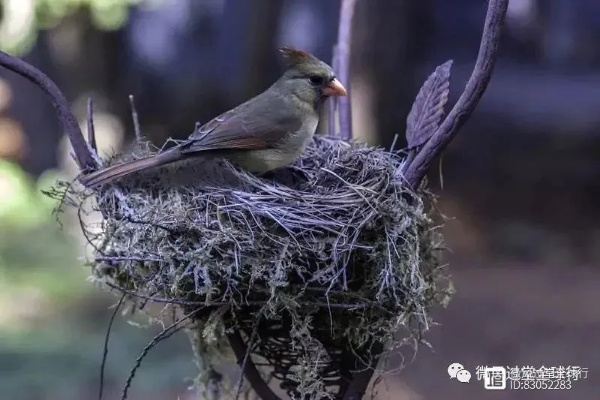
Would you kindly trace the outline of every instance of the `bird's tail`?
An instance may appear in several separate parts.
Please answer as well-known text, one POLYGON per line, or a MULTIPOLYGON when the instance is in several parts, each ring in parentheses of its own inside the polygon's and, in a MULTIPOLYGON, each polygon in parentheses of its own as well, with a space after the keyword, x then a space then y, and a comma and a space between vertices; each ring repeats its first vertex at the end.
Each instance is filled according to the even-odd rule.
POLYGON ((89 188, 108 183, 131 174, 137 172, 167 164, 180 160, 182 156, 181 152, 178 148, 174 148, 162 153, 126 163, 117 165, 102 169, 81 177, 80 182, 85 186, 89 188))

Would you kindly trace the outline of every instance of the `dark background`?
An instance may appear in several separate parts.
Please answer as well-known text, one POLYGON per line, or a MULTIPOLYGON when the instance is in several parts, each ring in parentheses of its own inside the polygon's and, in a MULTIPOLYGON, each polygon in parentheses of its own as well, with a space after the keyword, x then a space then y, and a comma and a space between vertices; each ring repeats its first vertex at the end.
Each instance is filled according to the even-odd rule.
MULTIPOLYGON (((480 106, 441 160, 442 182, 437 164, 430 175, 431 187, 441 195, 441 209, 450 219, 445 228, 449 252, 447 256, 457 293, 447 309, 436 312, 441 326, 434 326, 427 337, 434 349, 423 348, 401 374, 387 377, 378 388, 377 399, 596 399, 600 382, 600 353, 595 342, 600 326, 600 3, 595 0, 511 0, 507 25, 495 73, 480 106), (485 391, 481 381, 462 384, 449 380, 446 370, 451 362, 462 362, 472 373, 478 365, 580 366, 589 369, 588 379, 573 383, 571 391, 485 391)), ((197 121, 204 122, 267 88, 283 69, 275 49, 285 43, 306 49, 329 61, 337 32, 339 1, 305 0, 148 0, 143 2, 88 0, 3 0, 0 24, 0 48, 10 51, 46 72, 63 89, 77 117, 84 121, 87 96, 95 100, 97 138, 104 153, 122 149, 133 138, 127 95, 134 94, 144 134, 160 145, 168 137, 187 137, 197 121)), ((51 215, 53 204, 39 194, 58 176, 72 176, 75 172, 61 129, 50 105, 38 89, 20 77, 2 70, 0 74, 0 398, 15 399, 95 399, 103 338, 114 298, 84 280, 89 271, 81 267, 82 243, 73 216, 66 214, 62 231, 51 215)), ((449 58, 454 59, 450 102, 456 100, 473 66, 486 7, 484 0, 358 0, 353 34, 352 77, 354 128, 357 138, 387 147, 397 132, 402 135, 411 102, 428 73, 449 58)), ((186 337, 182 335, 162 344, 148 357, 136 379, 129 399, 193 398, 185 391, 195 373, 186 337)), ((106 376, 109 395, 116 395, 135 359, 157 328, 128 315, 117 319, 106 376)))

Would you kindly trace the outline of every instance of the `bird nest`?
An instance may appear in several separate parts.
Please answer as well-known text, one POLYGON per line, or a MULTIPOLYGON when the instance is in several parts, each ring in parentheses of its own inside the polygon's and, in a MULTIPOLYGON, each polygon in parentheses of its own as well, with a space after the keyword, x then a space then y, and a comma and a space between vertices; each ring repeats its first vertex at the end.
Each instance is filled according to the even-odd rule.
MULTIPOLYGON (((282 381, 282 387, 295 398, 327 398, 347 384, 353 371, 377 366, 377 360, 404 344, 417 342, 431 323, 430 308, 448 301, 451 289, 439 259, 442 244, 433 197, 422 188, 417 194, 406 185, 401 172, 404 159, 398 154, 361 144, 318 137, 294 167, 269 177, 258 177, 225 165, 221 170, 230 171, 223 182, 164 186, 154 173, 96 191, 70 186, 71 198, 82 211, 89 198, 95 199, 94 209, 103 213, 100 226, 84 226, 89 242, 94 245, 93 277, 139 301, 152 299, 177 305, 194 323, 191 329, 200 358, 208 355, 211 344, 236 331, 252 358, 244 357, 244 362, 262 360, 272 376, 282 381)), ((138 158, 154 152, 141 143, 129 158, 138 158)), ((203 361, 207 371, 212 371, 211 362, 203 361)))

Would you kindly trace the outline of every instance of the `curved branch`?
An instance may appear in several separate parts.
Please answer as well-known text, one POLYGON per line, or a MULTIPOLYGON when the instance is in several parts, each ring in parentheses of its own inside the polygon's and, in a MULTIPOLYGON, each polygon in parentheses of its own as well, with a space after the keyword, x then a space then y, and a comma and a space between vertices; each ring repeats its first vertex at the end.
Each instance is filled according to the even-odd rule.
POLYGON ((264 400, 281 400, 271 389, 263 379, 260 373, 249 356, 245 357, 250 350, 244 343, 243 339, 238 330, 232 327, 232 332, 227 334, 227 338, 236 358, 237 362, 241 369, 241 374, 245 376, 258 396, 264 400))
POLYGON ((486 89, 490 80, 495 64, 497 51, 509 0, 489 0, 488 8, 478 55, 474 69, 463 92, 455 105, 437 130, 424 146, 407 168, 405 174, 408 184, 415 188, 419 185, 436 157, 441 154, 463 125, 471 115, 486 89))
POLYGON ((81 170, 91 170, 97 168, 97 163, 92 154, 83 136, 76 119, 70 110, 66 99, 64 95, 55 83, 46 75, 38 69, 27 63, 4 52, 0 51, 0 65, 26 78, 42 89, 50 98, 50 100, 56 111, 68 136, 74 151, 76 160, 81 170))
POLYGON ((377 341, 370 347, 369 351, 371 360, 370 361, 370 365, 367 365, 357 357, 351 357, 355 359, 355 368, 360 368, 360 370, 353 374, 352 380, 343 394, 342 400, 359 400, 363 398, 367 390, 379 361, 379 358, 383 351, 383 345, 377 341))

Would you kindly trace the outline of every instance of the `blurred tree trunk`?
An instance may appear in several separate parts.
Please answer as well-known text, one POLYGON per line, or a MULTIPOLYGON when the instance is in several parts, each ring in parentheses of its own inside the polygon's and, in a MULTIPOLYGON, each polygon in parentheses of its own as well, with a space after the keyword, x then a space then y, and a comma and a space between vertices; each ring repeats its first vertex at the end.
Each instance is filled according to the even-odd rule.
POLYGON ((78 118, 83 118, 85 111, 85 105, 88 97, 92 96, 95 110, 114 114, 125 121, 129 115, 127 94, 123 88, 123 80, 124 72, 122 35, 121 31, 102 31, 93 26, 88 10, 81 10, 76 13, 65 18, 60 25, 48 32, 50 46, 52 50, 52 56, 57 68, 60 68, 61 75, 57 77, 57 83, 71 102, 76 101, 74 112, 78 118))
POLYGON ((559 68, 566 66, 573 58, 577 49, 576 37, 577 33, 575 28, 577 13, 577 6, 568 0, 555 0, 551 2, 545 1, 538 1, 537 6, 540 13, 540 22, 542 29, 540 48, 541 60, 544 64, 559 68))
POLYGON ((279 59, 276 50, 278 28, 284 1, 278 0, 262 1, 248 2, 252 4, 249 11, 248 18, 248 25, 245 34, 246 42, 244 58, 247 68, 244 72, 245 77, 243 89, 244 97, 249 97, 257 94, 262 91, 271 84, 272 76, 277 74, 279 67, 279 59))
POLYGON ((123 56, 119 38, 119 32, 102 31, 93 26, 87 10, 81 10, 73 15, 66 17, 61 24, 49 32, 49 39, 56 65, 63 71, 58 83, 68 97, 72 100, 77 96, 90 91, 98 92, 105 97, 110 97, 115 92, 119 91, 119 76, 123 75, 119 67, 119 58, 123 56))
POLYGON ((396 132, 403 141, 407 115, 418 90, 426 77, 420 74, 420 68, 427 55, 433 35, 433 0, 414 0, 370 0, 372 1, 358 1, 355 16, 355 31, 353 35, 353 71, 367 80, 371 88, 376 140, 380 145, 390 146, 396 132))
POLYGON ((228 22, 223 24, 219 49, 220 54, 219 65, 223 67, 219 78, 230 82, 231 95, 228 99, 232 106, 259 93, 272 83, 272 76, 277 74, 279 63, 275 49, 280 18, 284 4, 284 0, 264 0, 251 2, 246 0, 228 0, 224 13, 228 22))

